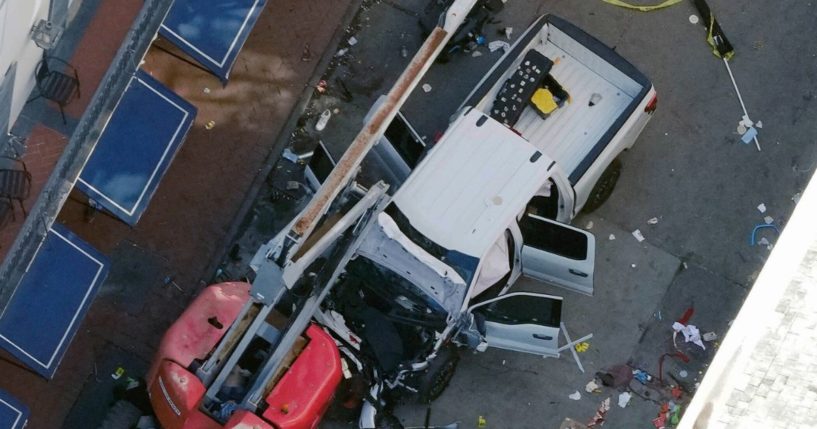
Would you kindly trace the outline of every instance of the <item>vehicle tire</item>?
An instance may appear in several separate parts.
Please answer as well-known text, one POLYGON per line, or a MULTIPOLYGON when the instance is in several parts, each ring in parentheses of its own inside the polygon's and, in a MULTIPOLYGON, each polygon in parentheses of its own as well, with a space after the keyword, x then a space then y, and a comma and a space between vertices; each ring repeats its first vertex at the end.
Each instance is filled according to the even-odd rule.
POLYGON ((622 162, 616 157, 602 174, 597 182, 594 186, 585 204, 581 210, 585 213, 591 213, 597 209, 610 197, 621 174, 622 162))
POLYGON ((125 400, 119 400, 110 408, 103 421, 98 427, 98 429, 131 429, 137 424, 142 414, 138 407, 129 401, 125 400))
POLYGON ((404 429, 404 427, 398 418, 391 414, 382 412, 377 414, 375 423, 376 429, 404 429))
POLYGON ((419 378, 417 389, 419 402, 425 404, 429 403, 439 397, 443 392, 453 377, 459 360, 458 350, 451 344, 440 349, 436 358, 429 363, 429 366, 419 378))

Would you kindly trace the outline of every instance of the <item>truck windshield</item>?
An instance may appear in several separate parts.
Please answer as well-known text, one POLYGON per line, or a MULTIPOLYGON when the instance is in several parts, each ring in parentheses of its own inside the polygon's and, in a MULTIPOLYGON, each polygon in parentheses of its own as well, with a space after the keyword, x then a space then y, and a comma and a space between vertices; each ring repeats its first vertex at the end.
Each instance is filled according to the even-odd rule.
POLYGON ((393 202, 386 207, 385 211, 395 222, 403 234, 428 253, 451 267, 460 275, 467 285, 471 283, 478 265, 479 259, 454 250, 450 250, 443 247, 428 238, 412 226, 408 219, 393 202))

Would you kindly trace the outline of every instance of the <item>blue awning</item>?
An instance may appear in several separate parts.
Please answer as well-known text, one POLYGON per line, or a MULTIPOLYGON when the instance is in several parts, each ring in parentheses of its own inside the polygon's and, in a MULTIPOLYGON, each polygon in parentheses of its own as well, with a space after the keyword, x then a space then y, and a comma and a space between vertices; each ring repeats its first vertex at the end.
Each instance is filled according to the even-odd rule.
POLYGON ((65 352, 87 311, 99 287, 107 275, 109 264, 107 258, 61 225, 53 224, 37 251, 16 288, 0 319, 0 346, 45 378, 52 378, 65 352))
POLYGON ((147 206, 191 126, 196 114, 196 108, 144 72, 139 70, 131 79, 106 126, 103 130, 94 150, 75 185, 97 203, 130 225, 135 225, 147 206))
POLYGON ((5 429, 22 429, 27 423, 29 412, 28 408, 7 392, 1 389, 0 390, 0 428, 5 429))
POLYGON ((160 28, 159 33, 216 75, 224 82, 228 80, 230 71, 240 50, 251 32, 267 0, 175 0, 163 23, 160 28))

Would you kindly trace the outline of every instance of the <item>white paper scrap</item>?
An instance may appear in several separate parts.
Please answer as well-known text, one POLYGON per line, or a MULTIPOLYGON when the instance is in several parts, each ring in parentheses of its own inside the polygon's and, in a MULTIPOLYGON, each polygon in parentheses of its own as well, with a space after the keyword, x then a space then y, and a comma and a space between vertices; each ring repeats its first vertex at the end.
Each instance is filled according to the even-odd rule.
POLYGON ((575 391, 574 393, 568 396, 571 400, 579 400, 581 399, 581 395, 579 391, 575 391))
POLYGON ((758 205, 757 208, 760 213, 765 213, 766 211, 766 207, 764 203, 762 203, 758 205))
POLYGON ((645 238, 639 229, 637 229, 633 231, 632 234, 636 239, 638 242, 642 242, 646 239, 645 238))
POLYGON ((619 395, 618 400, 618 406, 622 408, 625 408, 628 404, 632 396, 632 394, 628 392, 624 392, 619 395))

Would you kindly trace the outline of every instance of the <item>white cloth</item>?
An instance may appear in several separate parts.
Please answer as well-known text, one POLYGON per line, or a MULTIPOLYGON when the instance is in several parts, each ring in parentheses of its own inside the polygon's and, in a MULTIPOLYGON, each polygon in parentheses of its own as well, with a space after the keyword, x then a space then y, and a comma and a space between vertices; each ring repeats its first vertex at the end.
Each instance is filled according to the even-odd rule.
POLYGON ((705 350, 706 349, 701 338, 700 332, 696 326, 692 325, 684 325, 678 322, 674 322, 672 327, 675 332, 681 332, 684 336, 686 342, 692 342, 700 347, 705 350))

